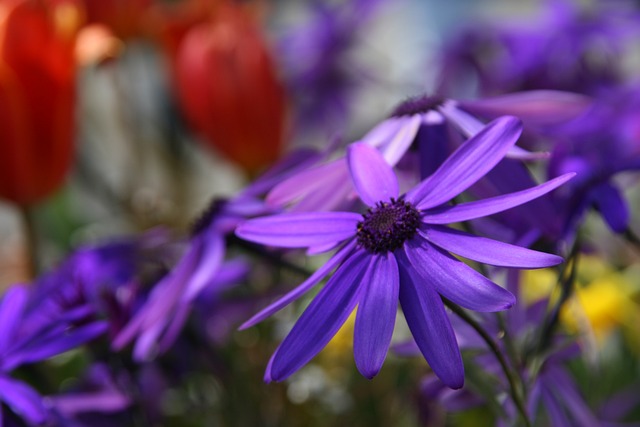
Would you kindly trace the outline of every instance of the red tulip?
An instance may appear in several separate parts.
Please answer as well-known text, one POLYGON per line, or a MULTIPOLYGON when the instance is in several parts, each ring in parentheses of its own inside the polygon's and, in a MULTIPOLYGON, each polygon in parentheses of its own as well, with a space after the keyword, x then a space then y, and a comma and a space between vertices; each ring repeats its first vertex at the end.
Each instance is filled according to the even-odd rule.
POLYGON ((285 120, 285 97, 283 88, 276 75, 274 64, 262 35, 247 12, 237 6, 222 5, 212 19, 191 29, 185 36, 178 50, 174 65, 178 97, 188 122, 203 136, 205 142, 241 166, 251 174, 278 159, 282 146, 285 120))
POLYGON ((22 205, 34 203, 49 195, 60 186, 72 162, 73 144, 74 89, 75 83, 74 37, 79 21, 79 14, 73 3, 58 0, 49 2, 34 0, 0 0, 0 197, 22 205))
POLYGON ((152 4, 152 0, 81 0, 85 8, 88 23, 106 24, 118 38, 125 39, 146 35, 146 14, 149 8, 152 4))

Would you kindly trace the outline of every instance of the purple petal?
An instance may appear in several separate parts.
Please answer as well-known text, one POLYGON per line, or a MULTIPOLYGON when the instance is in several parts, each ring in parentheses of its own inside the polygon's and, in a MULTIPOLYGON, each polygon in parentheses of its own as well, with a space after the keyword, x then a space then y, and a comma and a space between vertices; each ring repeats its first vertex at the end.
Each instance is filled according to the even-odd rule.
POLYGON ((42 397, 32 388, 25 383, 4 376, 0 376, 0 400, 4 401, 14 412, 29 422, 29 424, 41 424, 45 422, 47 418, 48 412, 44 405, 42 397))
POLYGON ((608 226, 615 232, 620 233, 624 232, 627 228, 629 220, 629 210, 626 202, 620 191, 611 184, 606 183, 597 187, 593 192, 594 201, 596 206, 602 215, 608 226))
POLYGON ((436 172, 408 193, 406 200, 413 203, 420 209, 425 209, 437 206, 452 199, 480 179, 496 165, 516 142, 522 131, 521 121, 513 117, 502 117, 491 122, 478 133, 463 144, 444 162, 436 172))
POLYGON ((409 118, 402 118, 396 119, 400 124, 398 131, 393 137, 378 146, 386 162, 390 165, 396 165, 410 147, 416 136, 422 122, 421 115, 415 115, 409 118))
POLYGON ((460 132, 468 138, 472 137, 482 130, 484 123, 466 112, 457 108, 457 102, 449 101, 439 108, 439 111, 453 124, 458 128, 460 132))
POLYGON ((503 195, 453 206, 445 206, 429 210, 423 213, 422 219, 424 223, 433 224, 446 224, 478 218, 494 214, 528 202, 544 195, 563 184, 575 176, 575 173, 568 173, 539 185, 528 189, 503 195))
POLYGON ((303 313, 278 349, 273 361, 270 371, 270 378, 276 381, 282 381, 298 370, 315 356, 331 339, 350 315, 358 301, 364 277, 370 262, 370 255, 362 250, 353 254, 336 272, 303 313))
POLYGON ((222 235, 214 230, 203 235, 198 236, 192 240, 189 253, 184 256, 193 256, 197 257, 197 262, 195 267, 191 274, 181 299, 184 301, 192 301, 206 286, 211 284, 218 272, 222 262, 225 252, 225 243, 222 235), (190 253, 195 250, 199 253, 190 253))
POLYGON ((19 285, 14 285, 5 292, 0 309, 0 324, 2 327, 2 334, 0 334, 0 352, 4 352, 8 346, 12 344, 25 308, 29 292, 26 287, 19 285))
POLYGON ((319 282, 332 270, 346 259, 352 251, 356 244, 353 240, 338 252, 304 282, 294 289, 276 301, 265 308, 245 322, 238 328, 241 330, 248 328, 260 322, 283 308, 303 295, 319 282))
POLYGON ((398 197, 398 181, 392 169, 386 162, 382 156, 376 149, 361 143, 350 144, 347 153, 347 159, 352 180, 360 198, 368 205, 372 207, 378 202, 387 200, 398 197))
POLYGON ((394 328, 398 303, 399 277, 397 262, 393 254, 387 253, 386 255, 374 256, 364 279, 364 294, 358 306, 354 334, 354 354, 357 367, 361 374, 370 379, 378 373, 386 357, 394 328))
POLYGON ((474 114, 489 118, 493 118, 504 115, 511 115, 519 117, 528 125, 537 125, 541 126, 559 124, 575 118, 586 111, 592 102, 589 97, 579 94, 567 92, 548 90, 538 90, 536 91, 528 91, 504 95, 486 99, 459 102, 460 107, 474 114))
POLYGON ((353 236, 356 231, 358 222, 362 220, 362 215, 349 212, 319 212, 311 213, 295 212, 253 219, 247 221, 238 226, 235 234, 246 240, 273 246, 293 248, 316 246, 341 241, 353 236))
POLYGON ((432 243, 450 252, 475 261, 501 267, 532 268, 542 268, 560 264, 564 259, 556 255, 540 252, 482 237, 449 228, 438 226, 433 226, 419 232, 423 237, 432 243))
POLYGON ((510 292, 494 283, 470 267, 424 240, 414 238, 406 243, 405 251, 408 262, 407 266, 415 271, 417 276, 421 277, 423 281, 444 297, 458 305, 475 311, 486 312, 491 312, 504 310, 512 306, 515 302, 515 298, 510 292))
POLYGON ((549 419, 554 427, 575 427, 574 423, 570 422, 559 403, 556 397, 552 395, 550 391, 545 388, 542 388, 541 393, 541 399, 544 405, 545 410, 548 414, 549 419))
POLYGON ((326 181, 333 176, 343 177, 347 175, 347 167, 345 159, 341 158, 331 162, 308 169, 295 174, 274 187, 269 193, 266 198, 267 203, 272 206, 282 206, 299 199, 309 193, 315 192, 326 185, 326 181))
POLYGON ((461 356, 452 327, 445 311, 443 303, 438 294, 431 285, 415 274, 410 262, 400 253, 399 263, 400 281, 399 300, 409 328, 421 352, 434 372, 443 383, 451 388, 458 389, 464 385, 464 368, 461 356))
POLYGON ((527 161, 547 159, 551 157, 551 153, 546 151, 538 152, 534 152, 528 151, 517 146, 512 146, 504 157, 517 160, 527 161))

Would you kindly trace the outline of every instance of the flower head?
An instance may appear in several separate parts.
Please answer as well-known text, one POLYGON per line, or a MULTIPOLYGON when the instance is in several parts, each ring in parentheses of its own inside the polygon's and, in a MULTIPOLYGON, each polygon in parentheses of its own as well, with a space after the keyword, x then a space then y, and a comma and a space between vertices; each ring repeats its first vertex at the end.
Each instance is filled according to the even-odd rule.
POLYGON ((513 117, 504 117, 494 121, 458 149, 430 177, 402 196, 393 170, 377 150, 363 143, 351 144, 347 157, 349 173, 359 197, 370 209, 364 216, 353 212, 288 213, 250 220, 238 226, 236 234, 245 239, 269 245, 296 248, 344 244, 330 260, 304 283, 242 325, 248 327, 267 317, 297 298, 316 284, 333 269, 338 269, 306 310, 272 357, 265 376, 266 380, 283 380, 304 365, 324 347, 358 304, 354 338, 354 351, 357 367, 364 376, 371 378, 378 373, 386 356, 394 327, 398 300, 410 329, 422 353, 434 371, 448 387, 457 388, 463 386, 464 376, 462 361, 452 328, 445 311, 441 296, 466 308, 478 311, 499 311, 510 307, 515 301, 513 295, 452 256, 449 252, 480 262, 506 267, 537 268, 558 264, 562 258, 460 232, 442 225, 489 215, 529 201, 550 191, 568 180, 571 174, 520 192, 454 206, 445 204, 480 179, 501 160, 521 134, 521 123, 513 117))

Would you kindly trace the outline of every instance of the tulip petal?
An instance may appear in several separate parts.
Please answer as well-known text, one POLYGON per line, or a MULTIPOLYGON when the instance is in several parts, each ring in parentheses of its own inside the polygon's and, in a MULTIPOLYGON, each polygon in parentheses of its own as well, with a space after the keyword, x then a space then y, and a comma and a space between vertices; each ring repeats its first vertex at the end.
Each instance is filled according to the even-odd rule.
POLYGON ((368 205, 372 207, 378 202, 385 201, 398 197, 398 181, 392 169, 386 162, 382 156, 376 149, 361 143, 350 144, 347 153, 347 159, 352 180, 360 198, 368 205))
POLYGON ((548 267, 562 263, 563 258, 556 255, 540 252, 482 237, 449 228, 438 226, 433 226, 419 231, 426 240, 450 252, 475 261, 501 267, 530 268, 528 269, 548 267))
POLYGON ((354 355, 357 367, 361 374, 367 378, 371 379, 378 373, 386 357, 393 333, 398 303, 399 277, 397 261, 391 252, 387 254, 373 257, 364 280, 363 296, 358 306, 354 334, 354 355))
POLYGON ((420 209, 432 208, 450 200, 476 182, 494 167, 505 155, 518 139, 522 131, 521 121, 513 117, 502 117, 491 122, 478 133, 463 144, 428 178, 408 193, 406 200, 413 203, 420 209))
POLYGON ((243 239, 263 244, 291 248, 316 246, 328 244, 347 239, 355 234, 358 222, 362 220, 362 215, 348 212, 317 212, 313 213, 297 212, 251 219, 239 225, 236 230, 236 235, 243 239))
POLYGON ((419 239, 414 239, 406 243, 405 251, 408 264, 425 283, 432 287, 440 294, 449 300, 463 307, 480 312, 491 312, 504 310, 511 307, 515 302, 515 298, 510 292, 494 283, 470 267, 426 241, 419 239))
POLYGON ((279 347, 272 364, 269 377, 275 381, 281 381, 287 378, 312 359, 332 338, 349 316, 357 304, 361 291, 363 282, 370 260, 370 255, 362 250, 353 254, 336 272, 307 308, 298 320, 291 331, 279 347))

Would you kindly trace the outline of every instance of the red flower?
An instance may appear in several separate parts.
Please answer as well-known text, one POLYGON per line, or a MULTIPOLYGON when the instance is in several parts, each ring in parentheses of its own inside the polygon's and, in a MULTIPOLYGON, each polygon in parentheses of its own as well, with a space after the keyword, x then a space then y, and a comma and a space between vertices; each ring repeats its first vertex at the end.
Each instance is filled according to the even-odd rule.
POLYGON ((0 2, 0 124, 2 131, 0 138, 0 197, 24 205, 33 203, 47 196, 60 186, 72 161, 73 143, 74 88, 75 84, 74 40, 79 21, 78 10, 73 3, 62 1, 49 2, 25 0, 9 0, 0 2))
POLYGON ((196 131, 202 134, 206 143, 219 151, 251 173, 255 173, 278 158, 282 145, 285 117, 285 96, 283 88, 277 77, 273 62, 262 35, 247 12, 237 6, 225 5, 220 7, 212 19, 191 29, 185 36, 178 50, 174 67, 178 96, 187 119, 196 131))

